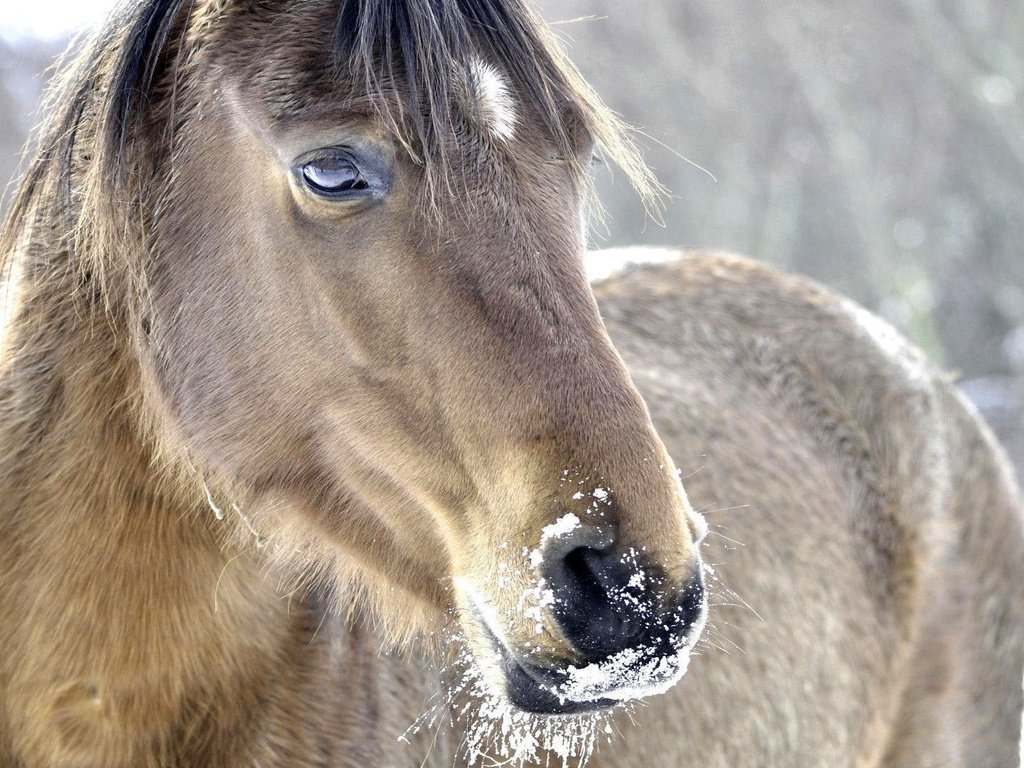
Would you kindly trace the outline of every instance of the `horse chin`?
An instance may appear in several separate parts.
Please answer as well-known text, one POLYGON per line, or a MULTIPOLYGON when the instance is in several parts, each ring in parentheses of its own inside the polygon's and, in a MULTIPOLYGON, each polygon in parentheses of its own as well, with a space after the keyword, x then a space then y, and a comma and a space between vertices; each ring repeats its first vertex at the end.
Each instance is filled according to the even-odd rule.
POLYGON ((553 668, 536 665, 518 658, 500 644, 497 649, 505 679, 505 691, 510 702, 519 709, 532 713, 555 715, 577 714, 610 709, 618 705, 664 693, 674 686, 685 673, 689 659, 689 647, 669 656, 659 656, 645 649, 627 651, 603 661, 579 666, 569 665, 564 668, 553 668))
POLYGON ((472 619, 472 629, 467 632, 481 649, 473 654, 481 660, 484 673, 491 681, 491 687, 518 710, 539 715, 575 715, 612 709, 618 705, 664 693, 674 686, 686 672, 692 648, 703 627, 703 621, 685 642, 672 647, 641 647, 629 649, 597 661, 577 663, 567 662, 556 666, 537 664, 512 649, 498 637, 499 630, 483 605, 470 596, 467 612, 472 619))
POLYGON ((505 694, 511 704, 525 712, 548 715, 572 715, 609 709, 619 703, 613 699, 601 698, 586 699, 579 701, 566 698, 558 693, 567 678, 565 672, 531 663, 518 658, 494 637, 493 648, 498 657, 505 684, 505 694))

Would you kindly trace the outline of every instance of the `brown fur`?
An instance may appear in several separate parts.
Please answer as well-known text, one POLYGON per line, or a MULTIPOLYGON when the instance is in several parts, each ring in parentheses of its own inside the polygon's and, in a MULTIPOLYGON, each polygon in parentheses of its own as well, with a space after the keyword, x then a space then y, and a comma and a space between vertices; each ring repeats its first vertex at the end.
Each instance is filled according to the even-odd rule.
POLYGON ((622 735, 594 759, 599 765, 749 764, 752 749, 772 766, 1006 765, 1018 738, 1024 609, 1019 501, 998 449, 953 391, 897 339, 880 342, 866 314, 812 286, 733 259, 703 256, 609 281, 598 290, 613 349, 583 274, 579 218, 587 193, 581 171, 593 140, 645 180, 618 128, 517 2, 478 3, 498 15, 468 23, 455 3, 367 1, 349 5, 151 1, 121 15, 70 68, 3 232, 9 307, 0 380, 0 761, 9 766, 376 765, 450 765, 460 752, 462 720, 398 737, 451 686, 437 645, 456 629, 496 687, 502 685, 467 595, 482 594, 514 647, 533 646, 553 666, 577 659, 551 616, 527 621, 518 601, 536 581, 522 562, 499 574, 502 553, 538 546, 542 529, 566 511, 584 512, 571 491, 608 485, 619 539, 645 552, 675 590, 694 568, 703 527, 678 483, 667 445, 699 506, 751 505, 726 516, 725 534, 746 546, 723 552, 727 539, 710 536, 703 551, 748 607, 714 606, 717 631, 680 685, 618 725, 622 735), (286 169, 305 150, 340 143, 374 147, 395 176, 386 200, 356 214, 302 194, 286 169), (517 134, 507 145, 486 136, 467 72, 473 54, 500 66, 518 100, 517 134), (428 640, 391 657, 378 654, 416 636, 428 640))
POLYGON ((713 526, 704 552, 707 562, 721 564, 706 650, 675 689, 638 712, 635 725, 622 722, 623 740, 607 745, 608 765, 797 766, 1016 766, 1022 702, 1020 679, 1024 670, 1024 590, 1020 500, 1004 456, 974 412, 949 383, 879 319, 814 285, 734 257, 693 253, 672 266, 640 268, 596 288, 609 331, 647 402, 660 434, 685 474, 689 496, 713 526))

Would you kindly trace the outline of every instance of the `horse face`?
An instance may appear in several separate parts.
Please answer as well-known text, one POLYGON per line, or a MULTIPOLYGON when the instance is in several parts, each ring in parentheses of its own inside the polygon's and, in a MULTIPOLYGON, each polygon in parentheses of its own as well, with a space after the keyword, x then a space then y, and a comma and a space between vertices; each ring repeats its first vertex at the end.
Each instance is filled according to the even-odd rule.
MULTIPOLYGON (((582 184, 536 110, 498 70, 479 61, 464 124, 445 140, 452 161, 443 180, 430 182, 423 167, 376 113, 358 109, 352 83, 292 93, 309 82, 283 52, 307 50, 306 30, 331 27, 297 14, 275 20, 274 49, 235 51, 195 76, 182 98, 194 101, 189 130, 179 141, 156 226, 162 256, 153 267, 155 375, 168 412, 196 457, 246 495, 248 515, 275 535, 317 541, 320 548, 341 551, 374 588, 416 596, 417 613, 390 617, 409 626, 452 611, 489 680, 522 709, 546 712, 582 711, 663 689, 677 680, 703 622, 705 607, 697 547, 703 531, 641 400, 605 332, 583 272, 582 184)), ((588 138, 581 134, 574 152, 589 155, 588 138)))

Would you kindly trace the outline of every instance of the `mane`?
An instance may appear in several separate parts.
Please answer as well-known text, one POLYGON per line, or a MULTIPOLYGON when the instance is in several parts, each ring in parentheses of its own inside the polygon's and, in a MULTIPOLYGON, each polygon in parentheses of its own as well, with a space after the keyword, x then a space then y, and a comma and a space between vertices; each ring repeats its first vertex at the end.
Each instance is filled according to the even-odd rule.
POLYGON ((563 53, 559 44, 523 0, 342 0, 335 29, 338 65, 365 80, 367 94, 400 137, 405 133, 405 123, 412 125, 407 146, 413 154, 420 154, 429 175, 444 175, 449 162, 443 138, 451 133, 459 117, 452 114, 453 94, 477 84, 471 73, 477 54, 506 74, 532 102, 565 158, 575 160, 573 135, 581 128, 612 161, 622 168, 646 201, 651 201, 658 185, 642 160, 624 125, 604 104, 563 53), (392 114, 391 104, 403 102, 390 92, 396 80, 395 69, 399 69, 406 86, 408 109, 401 115, 392 114))
MULTIPOLYGON (((248 0, 125 0, 78 54, 66 53, 46 97, 38 150, 27 167, 0 230, 0 260, 6 262, 16 246, 34 238, 38 227, 50 233, 49 247, 69 253, 68 266, 99 280, 105 296, 115 271, 131 293, 145 293, 142 259, 130 264, 116 254, 145 251, 145 196, 144 169, 175 130, 174 94, 202 42, 187 34, 190 24, 215 29, 219 15, 252 5, 264 12, 286 12, 289 3, 248 0)), ((650 209, 661 190, 621 120, 605 106, 562 52, 560 45, 523 0, 339 0, 333 39, 336 77, 362 78, 366 98, 424 169, 430 186, 447 177, 453 159, 444 142, 457 124, 453 95, 474 87, 473 62, 479 56, 503 70, 535 107, 567 161, 582 165, 572 152, 574 136, 582 129, 607 158, 623 169, 650 209)))

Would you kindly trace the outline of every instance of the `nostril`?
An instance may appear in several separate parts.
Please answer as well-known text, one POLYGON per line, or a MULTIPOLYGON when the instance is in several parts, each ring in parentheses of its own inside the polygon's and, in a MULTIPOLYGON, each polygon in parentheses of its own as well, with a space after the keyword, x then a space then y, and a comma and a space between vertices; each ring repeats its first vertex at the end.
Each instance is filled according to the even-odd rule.
POLYGON ((633 646, 642 640, 650 614, 642 595, 631 595, 631 579, 639 570, 622 559, 609 542, 604 547, 577 546, 570 549, 559 559, 549 563, 546 576, 555 598, 552 610, 562 630, 578 651, 591 658, 601 658, 633 646))
POLYGON ((699 566, 679 588, 669 585, 659 569, 647 563, 632 549, 623 552, 613 528, 599 525, 578 525, 565 535, 551 538, 544 543, 542 573, 553 598, 549 610, 567 639, 587 661, 601 660, 625 650, 643 647, 655 653, 675 653, 691 636, 703 619, 705 599, 704 586, 699 566))
POLYGON ((602 572, 602 552, 592 547, 576 547, 565 556, 563 564, 568 577, 566 586, 579 592, 581 598, 586 598, 598 602, 608 597, 602 572))

